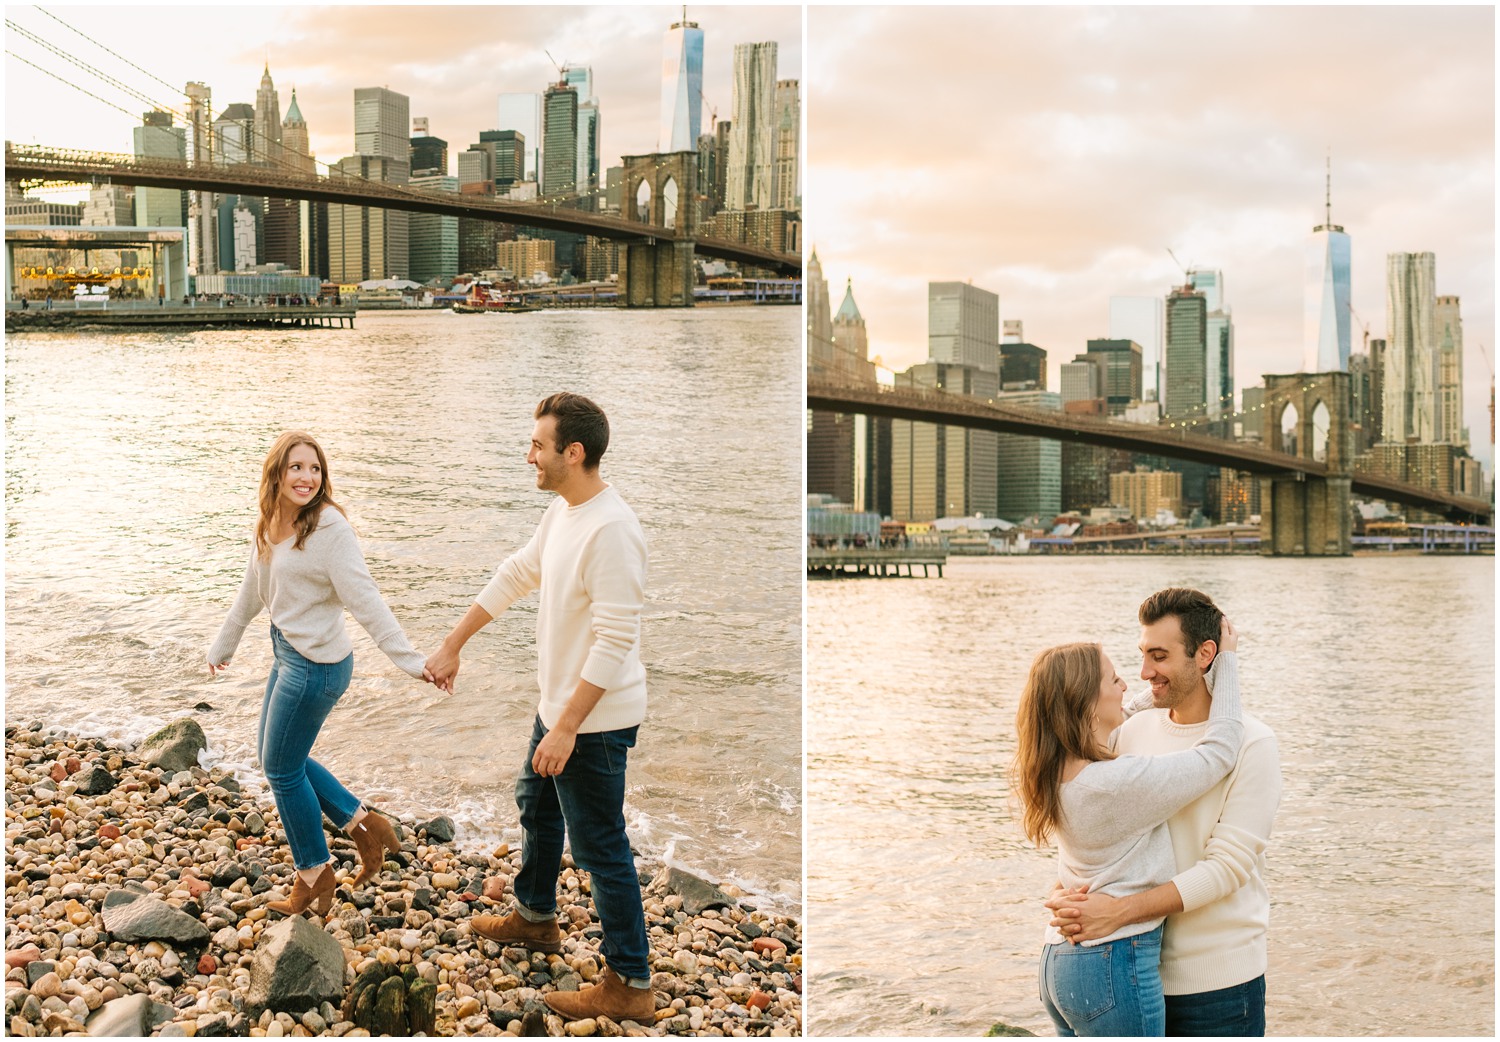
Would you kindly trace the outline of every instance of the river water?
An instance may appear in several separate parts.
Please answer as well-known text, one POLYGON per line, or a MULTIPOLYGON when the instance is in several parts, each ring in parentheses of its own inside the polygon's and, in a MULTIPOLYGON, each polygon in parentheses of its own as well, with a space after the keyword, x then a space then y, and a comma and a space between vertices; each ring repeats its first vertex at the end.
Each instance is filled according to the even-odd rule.
MULTIPOLYGON (((250 627, 227 674, 210 680, 204 658, 242 577, 261 461, 275 435, 293 426, 313 431, 328 454, 336 494, 357 527, 372 574, 418 651, 432 650, 508 554, 526 543, 549 502, 525 461, 536 401, 563 388, 594 396, 609 414, 613 439, 602 470, 640 516, 652 554, 642 641, 651 704, 628 770, 627 817, 637 849, 760 894, 762 907, 801 910, 801 309, 764 307, 622 312, 606 309, 499 316, 409 312, 361 314, 354 330, 26 334, 6 338, 6 721, 38 720, 132 741, 205 700, 214 710, 197 713, 215 754, 250 778, 256 721, 271 657, 264 614, 250 627)), ((463 846, 481 847, 518 836, 512 788, 536 708, 533 596, 470 640, 453 696, 406 678, 353 622, 355 677, 314 751, 356 793, 400 815, 451 814, 463 846)))
POLYGON ((1053 1035, 1037 996, 1036 969, 1045 919, 1039 902, 1055 878, 1054 856, 1026 846, 1006 784, 1018 695, 1033 655, 1046 646, 1073 640, 1100 640, 1121 673, 1138 690, 1137 605, 1158 587, 1192 584, 1211 594, 1239 625, 1245 706, 1277 731, 1285 790, 1268 853, 1268 884, 1273 903, 1269 938, 1268 1033, 1275 1035, 1494 1035, 1495 564, 1492 558, 1362 558, 1330 560, 1186 557, 952 559, 945 578, 810 583, 807 598, 807 945, 816 955, 808 988, 809 1034, 977 1035, 999 1021, 1053 1035))

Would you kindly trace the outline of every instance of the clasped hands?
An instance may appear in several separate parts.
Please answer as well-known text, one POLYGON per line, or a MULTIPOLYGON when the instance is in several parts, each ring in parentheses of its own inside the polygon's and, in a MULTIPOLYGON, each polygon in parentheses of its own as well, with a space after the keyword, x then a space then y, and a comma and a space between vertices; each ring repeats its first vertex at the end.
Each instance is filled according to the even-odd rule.
POLYGON ((1058 929, 1069 943, 1102 939, 1126 924, 1116 921, 1121 901, 1104 894, 1087 893, 1087 886, 1076 888, 1065 888, 1057 884, 1043 905, 1054 913, 1049 925, 1058 929))

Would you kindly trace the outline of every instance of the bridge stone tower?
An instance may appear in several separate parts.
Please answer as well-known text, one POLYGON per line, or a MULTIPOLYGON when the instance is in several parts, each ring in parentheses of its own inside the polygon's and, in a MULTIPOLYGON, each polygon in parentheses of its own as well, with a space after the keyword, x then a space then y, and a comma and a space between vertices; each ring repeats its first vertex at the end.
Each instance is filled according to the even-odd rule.
POLYGON ((620 213, 627 219, 661 229, 672 229, 683 238, 676 241, 659 240, 647 234, 646 240, 622 243, 619 253, 619 300, 624 307, 689 307, 694 305, 693 287, 695 283, 693 238, 697 233, 698 209, 696 194, 696 152, 687 151, 622 157, 624 168, 620 213))
POLYGON ((1352 552, 1352 507, 1350 502, 1353 449, 1353 434, 1350 418, 1350 375, 1342 371, 1308 374, 1265 375, 1266 415, 1264 425, 1266 444, 1274 450, 1327 462, 1327 477, 1298 474, 1262 477, 1261 554, 1279 556, 1349 556, 1352 552), (1295 420, 1284 433, 1282 424, 1293 409, 1295 420))

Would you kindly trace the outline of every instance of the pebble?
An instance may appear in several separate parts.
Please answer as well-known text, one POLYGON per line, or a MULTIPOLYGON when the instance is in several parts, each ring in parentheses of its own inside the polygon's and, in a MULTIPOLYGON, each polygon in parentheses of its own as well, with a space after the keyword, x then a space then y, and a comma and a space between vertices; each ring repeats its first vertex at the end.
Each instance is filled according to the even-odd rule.
MULTIPOLYGON (((15 1036, 80 1032, 89 1012, 126 995, 143 994, 178 1011, 157 1033, 168 1038, 223 1034, 229 1024, 257 1037, 317 1036, 369 1037, 344 1019, 335 1004, 246 1022, 239 1018, 262 931, 281 920, 265 906, 290 890, 292 873, 279 818, 268 796, 245 792, 217 767, 166 775, 98 742, 19 726, 7 737, 6 880, 8 1027, 15 1036), (102 903, 129 880, 201 920, 211 933, 206 946, 180 950, 162 942, 125 944, 103 932, 102 903), (72 776, 103 767, 120 781, 111 792, 94 798, 78 792, 72 776), (35 983, 28 989, 25 967, 38 961, 35 983), (50 778, 54 763, 64 766, 63 780, 50 778)), ((437 988, 437 1035, 519 1035, 523 1014, 552 989, 599 981, 602 937, 592 911, 587 875, 565 859, 558 897, 564 951, 548 957, 482 942, 470 932, 469 914, 503 913, 520 856, 504 843, 487 854, 432 842, 403 822, 402 871, 390 864, 377 882, 353 894, 341 886, 332 914, 310 919, 342 944, 353 974, 376 962, 410 967, 437 988)), ((802 1035, 800 922, 740 905, 690 916, 680 897, 654 882, 643 893, 657 999, 671 1004, 658 1012, 653 1031, 729 1036, 802 1035)), ((548 1013, 542 1026, 552 1035, 617 1037, 625 1032, 608 1018, 566 1023, 548 1013)), ((329 840, 338 873, 356 861, 352 842, 338 836, 329 840)))

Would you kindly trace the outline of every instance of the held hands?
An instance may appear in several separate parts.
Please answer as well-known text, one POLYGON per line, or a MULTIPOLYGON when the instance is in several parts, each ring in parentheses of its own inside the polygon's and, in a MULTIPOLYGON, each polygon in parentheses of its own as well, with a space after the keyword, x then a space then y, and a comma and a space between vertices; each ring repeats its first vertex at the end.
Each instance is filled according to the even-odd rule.
POLYGON ((426 660, 422 678, 449 694, 453 693, 453 684, 459 669, 460 663, 458 653, 443 646, 426 660))

